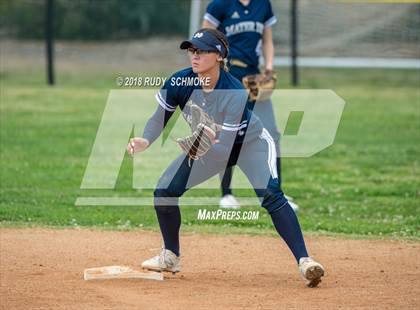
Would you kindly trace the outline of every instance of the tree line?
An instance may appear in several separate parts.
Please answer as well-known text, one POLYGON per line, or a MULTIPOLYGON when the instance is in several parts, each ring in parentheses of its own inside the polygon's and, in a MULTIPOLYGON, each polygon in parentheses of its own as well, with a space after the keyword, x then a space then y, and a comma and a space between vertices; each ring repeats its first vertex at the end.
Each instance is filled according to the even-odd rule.
MULTIPOLYGON (((54 35, 56 39, 73 40, 111 40, 144 38, 152 36, 188 35, 190 1, 186 0, 53 0, 54 6, 54 35)), ((0 36, 27 39, 42 39, 45 35, 46 0, 5 0, 0 2, 0 36)))

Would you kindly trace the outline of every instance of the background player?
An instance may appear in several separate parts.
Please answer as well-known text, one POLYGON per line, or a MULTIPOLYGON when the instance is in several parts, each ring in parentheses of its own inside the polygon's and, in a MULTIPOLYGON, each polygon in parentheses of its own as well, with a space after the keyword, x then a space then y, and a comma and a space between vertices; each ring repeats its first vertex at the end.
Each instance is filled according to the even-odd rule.
MULTIPOLYGON (((229 72, 233 75, 241 82, 244 76, 260 73, 259 66, 259 59, 262 54, 265 64, 265 73, 268 75, 273 74, 273 70, 274 48, 272 36, 272 27, 277 21, 272 11, 270 0, 213 0, 208 6, 204 17, 203 28, 216 28, 225 34, 228 40, 230 49, 228 61, 229 72)), ((277 162, 278 171, 281 167, 279 142, 280 138, 280 134, 277 128, 271 100, 264 100, 266 101, 249 102, 250 107, 261 120, 263 124, 275 141, 278 155, 277 162)), ((239 208, 239 203, 232 194, 231 183, 233 170, 230 167, 221 178, 222 197, 220 201, 220 207, 225 208, 239 208)), ((290 201, 289 203, 296 212, 298 205, 290 201)))
POLYGON ((192 67, 176 72, 165 84, 156 96, 158 103, 157 109, 145 126, 143 137, 131 138, 126 150, 131 154, 146 150, 159 136, 177 107, 181 109, 186 120, 190 119, 187 102, 191 100, 198 103, 218 124, 223 124, 209 151, 199 160, 192 161, 192 166, 188 157, 184 154, 177 157, 163 173, 154 192, 154 204, 164 243, 164 247, 159 255, 143 262, 141 267, 152 270, 176 272, 180 272, 180 254, 179 233, 181 222, 181 216, 178 204, 179 198, 190 188, 205 181, 225 169, 226 165, 238 165, 248 178, 261 202, 262 206, 269 212, 276 230, 289 247, 298 263, 301 273, 309 281, 308 286, 316 286, 325 272, 322 266, 309 257, 297 218, 280 188, 275 159, 276 151, 273 139, 257 117, 253 116, 246 104, 247 94, 239 81, 223 69, 225 59, 228 55, 228 44, 225 36, 219 31, 212 29, 202 29, 195 33, 191 40, 182 42, 181 49, 188 49, 192 67), (171 78, 189 78, 197 77, 210 79, 210 84, 196 87, 192 86, 171 86, 171 78), (239 134, 242 130, 246 134, 239 134))

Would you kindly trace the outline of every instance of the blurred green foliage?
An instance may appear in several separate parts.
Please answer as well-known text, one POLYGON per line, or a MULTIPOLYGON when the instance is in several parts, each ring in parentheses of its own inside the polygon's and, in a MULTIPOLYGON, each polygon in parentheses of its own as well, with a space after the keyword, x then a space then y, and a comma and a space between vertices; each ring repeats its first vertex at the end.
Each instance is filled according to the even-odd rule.
MULTIPOLYGON (((175 34, 184 35, 188 33, 188 23, 190 2, 183 0, 76 0, 54 0, 54 30, 56 39, 81 40, 104 40, 127 39, 174 35, 175 34)), ((17 1, 7 0, 0 2, 0 35, 5 36, 26 39, 40 39, 44 37, 46 4, 46 0, 17 1)))

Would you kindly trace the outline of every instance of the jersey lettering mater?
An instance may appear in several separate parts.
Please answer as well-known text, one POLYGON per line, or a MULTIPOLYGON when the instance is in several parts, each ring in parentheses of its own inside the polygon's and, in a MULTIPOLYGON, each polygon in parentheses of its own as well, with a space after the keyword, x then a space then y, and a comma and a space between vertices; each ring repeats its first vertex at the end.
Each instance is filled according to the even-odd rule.
POLYGON ((246 22, 242 22, 230 25, 225 27, 225 31, 227 36, 229 36, 245 32, 258 32, 256 33, 262 34, 264 29, 264 24, 259 22, 249 21, 244 21, 246 22))

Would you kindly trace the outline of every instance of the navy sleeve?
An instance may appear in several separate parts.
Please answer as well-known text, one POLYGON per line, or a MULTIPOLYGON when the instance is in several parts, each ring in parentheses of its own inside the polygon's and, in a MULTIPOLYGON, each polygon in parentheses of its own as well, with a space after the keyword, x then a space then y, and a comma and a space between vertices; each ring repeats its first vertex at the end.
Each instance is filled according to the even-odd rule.
POLYGON ((220 2, 222 1, 216 0, 212 0, 207 7, 206 14, 205 12, 204 19, 208 21, 212 24, 217 28, 219 26, 223 19, 224 12, 223 3, 220 2))
POLYGON ((171 112, 175 112, 176 108, 179 103, 178 92, 179 94, 180 87, 175 86, 171 85, 172 81, 172 79, 177 77, 177 74, 174 74, 166 81, 162 87, 158 92, 155 97, 159 105, 165 110, 171 112))
POLYGON ((171 86, 171 77, 167 80, 163 86, 158 92, 155 97, 157 101, 158 106, 155 112, 152 116, 148 121, 144 129, 143 138, 147 139, 151 144, 159 137, 173 113, 174 113, 178 104, 178 87, 171 86))
POLYGON ((270 1, 267 1, 267 5, 266 12, 264 20, 264 26, 266 27, 270 27, 274 25, 277 21, 277 19, 275 15, 273 13, 272 6, 270 1))
POLYGON ((156 110, 152 116, 148 121, 144 129, 143 138, 147 139, 149 142, 149 144, 151 144, 159 137, 166 125, 173 113, 174 112, 169 112, 165 110, 160 106, 158 106, 156 110))

